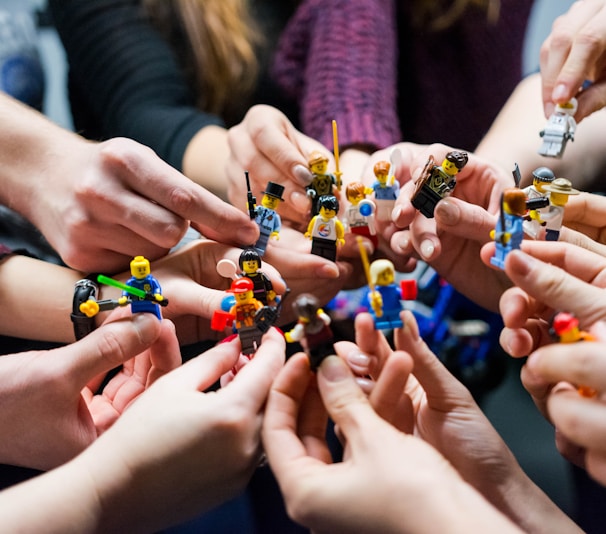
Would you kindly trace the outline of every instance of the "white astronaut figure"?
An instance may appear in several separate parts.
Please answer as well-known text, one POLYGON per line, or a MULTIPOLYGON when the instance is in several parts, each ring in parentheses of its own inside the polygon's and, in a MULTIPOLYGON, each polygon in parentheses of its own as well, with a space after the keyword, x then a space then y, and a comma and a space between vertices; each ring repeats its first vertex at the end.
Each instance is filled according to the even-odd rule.
POLYGON ((573 98, 564 104, 557 104, 554 112, 549 118, 545 128, 539 133, 543 139, 542 144, 538 151, 539 155, 550 157, 561 158, 564 152, 568 140, 574 141, 574 135, 576 128, 576 121, 573 119, 578 107, 577 99, 573 98))

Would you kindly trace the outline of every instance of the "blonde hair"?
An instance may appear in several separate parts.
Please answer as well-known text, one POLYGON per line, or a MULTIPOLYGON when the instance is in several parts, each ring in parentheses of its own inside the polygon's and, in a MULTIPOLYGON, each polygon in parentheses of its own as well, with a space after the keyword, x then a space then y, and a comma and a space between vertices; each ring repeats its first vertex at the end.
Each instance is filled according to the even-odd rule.
POLYGON ((427 26, 434 31, 440 31, 449 28, 460 19, 468 8, 473 6, 485 10, 487 15, 487 20, 489 24, 496 24, 499 16, 500 8, 500 0, 419 0, 414 4, 413 19, 413 23, 418 27, 423 26, 427 26))
POLYGON ((186 40, 186 50, 178 50, 178 56, 184 58, 183 66, 189 81, 196 90, 197 100, 196 104, 199 108, 212 113, 221 114, 234 103, 239 104, 255 87, 259 68, 256 56, 256 48, 262 41, 256 25, 250 13, 247 0, 142 0, 143 6, 154 24, 174 47, 183 46, 183 36, 186 40))

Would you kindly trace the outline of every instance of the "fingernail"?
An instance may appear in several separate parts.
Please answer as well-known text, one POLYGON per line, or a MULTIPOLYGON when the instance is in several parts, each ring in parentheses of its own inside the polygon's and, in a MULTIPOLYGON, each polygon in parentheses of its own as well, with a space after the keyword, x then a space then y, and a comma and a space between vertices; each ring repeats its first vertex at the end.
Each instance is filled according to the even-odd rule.
POLYGON ((513 250, 508 255, 506 262, 506 270, 510 269, 511 272, 522 276, 529 274, 536 264, 536 260, 523 252, 518 250, 513 250))
POLYGON ((372 243, 372 242, 367 239, 363 238, 362 243, 362 244, 366 251, 369 256, 372 256, 374 253, 374 247, 372 243))
POLYGON ((555 109, 555 105, 553 103, 549 102, 546 104, 545 105, 545 116, 548 118, 552 115, 555 109))
POLYGON ((399 251, 404 253, 408 251, 410 241, 408 236, 404 235, 398 240, 397 244, 400 249, 401 250, 399 251))
POLYGON ((302 186, 308 185, 312 181, 313 177, 311 171, 306 167, 298 163, 293 169, 293 173, 299 182, 302 186))
POLYGON ((459 223, 460 217, 460 212, 457 206, 447 199, 443 199, 445 200, 440 201, 436 207, 436 218, 439 219, 439 222, 444 224, 453 226, 459 223))
POLYGON ((402 211, 402 210, 401 206, 395 206, 392 212, 391 216, 391 220, 395 223, 397 223, 398 220, 402 211))
POLYGON ((563 84, 558 84, 554 89, 552 94, 552 98, 555 102, 560 101, 566 99, 567 95, 567 87, 563 84))
POLYGON ((433 254, 435 250, 435 246, 431 240, 424 240, 421 245, 421 252, 422 256, 426 259, 430 259, 433 254))
POLYGON ((293 191, 290 195, 290 200, 293 206, 298 212, 302 213, 306 213, 310 208, 310 202, 308 196, 298 191, 293 191))
POLYGON ((356 377, 355 380, 358 385, 363 392, 367 395, 371 393, 374 386, 374 382, 370 379, 362 377, 356 377))
POLYGON ((370 360, 368 356, 360 352, 354 351, 347 355, 347 361, 353 365, 364 367, 368 367, 370 360))
POLYGON ((339 270, 335 263, 327 263, 316 269, 316 273, 318 277, 322 278, 326 278, 333 279, 339 277, 339 270))
POLYGON ((320 369, 322 374, 327 381, 332 382, 338 382, 344 380, 350 376, 349 370, 343 361, 339 357, 333 356, 329 356, 323 360, 320 369))

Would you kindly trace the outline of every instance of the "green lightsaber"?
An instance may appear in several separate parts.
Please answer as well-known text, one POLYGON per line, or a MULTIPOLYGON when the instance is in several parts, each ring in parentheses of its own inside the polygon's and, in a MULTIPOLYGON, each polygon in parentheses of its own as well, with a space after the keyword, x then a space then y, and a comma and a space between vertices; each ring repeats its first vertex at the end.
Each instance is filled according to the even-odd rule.
POLYGON ((143 290, 129 286, 119 281, 106 276, 101 274, 100 273, 97 277, 98 282, 107 285, 112 286, 124 290, 124 291, 140 298, 146 299, 147 295, 143 290))

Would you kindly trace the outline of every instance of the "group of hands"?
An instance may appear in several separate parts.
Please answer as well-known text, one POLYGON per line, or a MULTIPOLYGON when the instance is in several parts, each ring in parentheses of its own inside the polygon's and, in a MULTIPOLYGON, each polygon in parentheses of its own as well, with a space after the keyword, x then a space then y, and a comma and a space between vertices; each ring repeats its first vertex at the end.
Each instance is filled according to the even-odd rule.
MULTIPOLYGON (((413 315, 403 311, 404 328, 396 330, 394 351, 366 313, 356 317, 356 343, 340 342, 314 375, 302 353, 284 362, 285 342, 279 332, 271 328, 253 359, 223 389, 202 394, 234 365, 239 355, 238 340, 222 343, 181 366, 179 344, 213 337, 208 320, 220 304, 227 283, 214 268, 221 258, 238 259, 237 245, 254 243, 259 232, 245 212, 244 169, 249 170, 254 190, 261 191, 269 180, 286 186, 281 239, 268 247, 263 267, 280 295, 287 285, 296 292, 312 289, 325 301, 342 288, 362 283, 353 243, 346 243, 336 264, 311 255, 301 231, 308 215, 306 154, 320 147, 274 109, 258 105, 228 134, 232 156, 227 167, 230 204, 215 197, 158 160, 151 151, 125 138, 98 144, 84 142, 63 162, 65 179, 36 199, 39 228, 70 267, 84 271, 116 272, 125 267, 135 251, 154 261, 153 272, 172 301, 161 322, 149 314, 129 315, 117 309, 102 326, 77 343, 48 352, 30 352, 2 357, 0 462, 49 470, 84 452, 68 468, 113 472, 109 464, 128 465, 141 504, 153 497, 148 463, 153 452, 154 475, 180 505, 174 514, 133 503, 132 516, 155 527, 210 508, 243 490, 264 449, 293 519, 321 533, 350 527, 358 532, 396 531, 399 523, 413 524, 436 504, 447 527, 459 521, 499 521, 505 531, 532 519, 523 513, 535 490, 467 390, 438 361, 419 337, 413 315), (344 461, 333 465, 323 432, 330 416, 344 445, 344 461), (207 237, 170 253, 190 224, 207 237), (122 370, 97 394, 103 375, 119 365, 122 370), (461 499, 451 510, 449 504, 455 490, 461 499)), ((459 291, 489 309, 499 309, 505 322, 501 346, 514 357, 528 356, 521 379, 540 410, 555 426, 558 450, 606 485, 606 429, 602 396, 606 389, 606 298, 600 299, 606 285, 605 198, 583 193, 567 203, 560 243, 524 241, 521 250, 509 253, 504 272, 489 267, 494 245, 488 237, 498 217, 501 190, 512 185, 511 174, 472 154, 451 196, 438 203, 433 220, 423 217, 409 204, 414 182, 431 154, 439 162, 450 147, 402 143, 370 155, 347 150, 341 159, 343 173, 368 183, 374 163, 399 148, 406 163, 396 171, 402 188, 390 222, 379 226, 379 253, 396 259, 399 270, 410 269, 418 258, 428 262, 459 291), (573 313, 596 340, 578 346, 553 343, 548 322, 559 309, 573 313), (577 394, 578 383, 593 388, 598 395, 588 399, 577 394)), ((558 19, 540 54, 546 115, 555 101, 567 101, 589 76, 594 84, 579 95, 579 120, 603 105, 605 40, 598 30, 606 15, 602 0, 576 2, 565 18, 558 19)))

